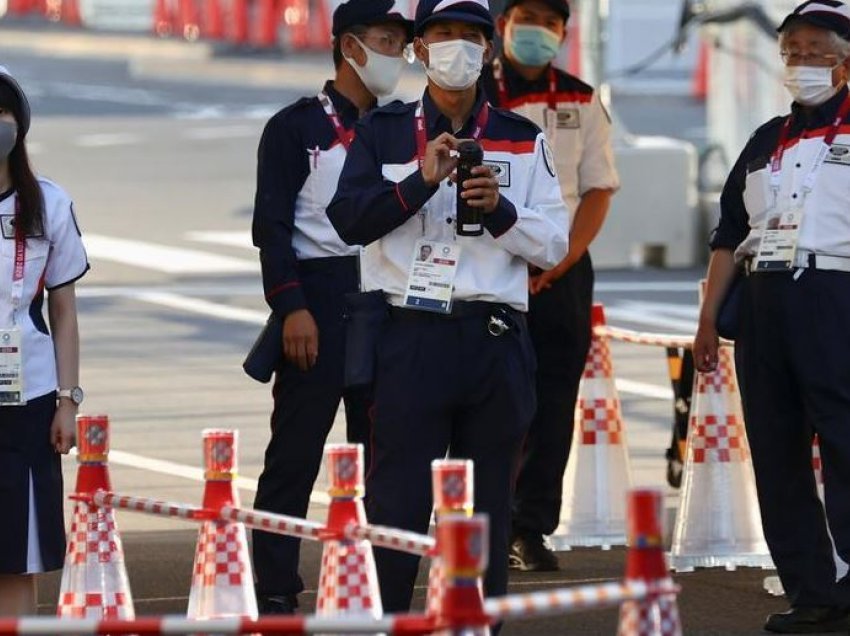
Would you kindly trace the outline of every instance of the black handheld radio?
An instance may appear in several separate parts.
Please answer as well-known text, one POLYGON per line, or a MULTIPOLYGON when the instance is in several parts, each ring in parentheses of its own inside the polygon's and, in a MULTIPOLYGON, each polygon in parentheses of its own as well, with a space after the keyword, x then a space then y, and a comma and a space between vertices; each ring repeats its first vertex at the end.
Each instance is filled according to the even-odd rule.
POLYGON ((458 147, 457 184, 457 216, 456 233, 460 236, 479 236, 483 234, 482 213, 481 209, 470 206, 461 196, 463 189, 462 184, 467 180, 474 177, 472 169, 483 164, 483 149, 476 141, 464 141, 458 147))

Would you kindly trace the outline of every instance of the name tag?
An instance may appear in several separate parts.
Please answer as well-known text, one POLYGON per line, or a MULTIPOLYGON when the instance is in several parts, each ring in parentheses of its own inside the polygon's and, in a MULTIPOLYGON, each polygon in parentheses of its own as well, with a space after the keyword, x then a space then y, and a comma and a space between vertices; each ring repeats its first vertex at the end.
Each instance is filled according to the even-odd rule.
POLYGON ((482 165, 491 169, 495 178, 497 178, 500 187, 510 187, 511 183, 510 164, 509 162, 492 161, 484 161, 482 165))
POLYGON ((404 302, 406 308, 446 314, 451 314, 453 286, 459 262, 461 249, 459 244, 448 244, 419 239, 416 244, 409 271, 404 302))
MULTIPOLYGON (((2 235, 4 239, 15 239, 14 215, 0 215, 0 229, 2 229, 2 235)), ((41 233, 28 235, 27 238, 42 238, 44 235, 42 231, 41 233)))
POLYGON ((791 208, 780 214, 771 214, 776 210, 769 210, 766 218, 765 224, 754 265, 756 271, 778 271, 790 269, 793 265, 798 244, 803 212, 802 204, 791 208))
POLYGON ((829 164, 850 166, 850 146, 846 145, 833 144, 830 148, 824 161, 825 163, 829 164))
POLYGON ((546 108, 544 118, 546 128, 565 129, 580 129, 580 114, 578 108, 561 108, 554 110, 546 108))
POLYGON ((20 406, 25 404, 23 389, 23 375, 21 345, 21 333, 18 328, 11 329, 0 329, 0 406, 20 406))

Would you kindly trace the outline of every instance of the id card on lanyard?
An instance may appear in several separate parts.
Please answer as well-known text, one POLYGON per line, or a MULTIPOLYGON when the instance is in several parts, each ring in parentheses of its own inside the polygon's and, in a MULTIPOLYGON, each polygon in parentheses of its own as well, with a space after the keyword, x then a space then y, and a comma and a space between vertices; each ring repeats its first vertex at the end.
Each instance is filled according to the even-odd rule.
POLYGON ((783 126, 778 147, 771 162, 770 186, 773 197, 773 203, 766 213, 762 235, 754 265, 755 271, 783 271, 793 268, 804 214, 804 207, 807 197, 813 190, 821 169, 843 121, 850 112, 850 95, 844 101, 831 128, 825 137, 811 168, 805 178, 799 195, 794 203, 777 213, 778 198, 781 187, 782 165, 791 125, 791 115, 787 118, 783 126))
POLYGON ((25 405, 23 379, 22 334, 20 329, 16 324, 15 316, 20 307, 23 297, 26 254, 26 239, 20 223, 20 205, 16 197, 15 218, 15 253, 11 291, 11 297, 13 324, 11 328, 0 329, 0 406, 18 406, 25 405))

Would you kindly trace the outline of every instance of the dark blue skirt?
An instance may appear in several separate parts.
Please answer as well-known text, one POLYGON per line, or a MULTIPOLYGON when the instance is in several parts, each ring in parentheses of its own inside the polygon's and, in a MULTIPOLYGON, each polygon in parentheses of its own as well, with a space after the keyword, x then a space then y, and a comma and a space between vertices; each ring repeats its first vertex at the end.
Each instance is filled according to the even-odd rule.
POLYGON ((0 407, 0 506, 8 522, 0 523, 0 574, 26 573, 29 508, 29 481, 31 473, 39 532, 39 547, 45 571, 62 569, 65 547, 65 533, 63 511, 63 486, 60 455, 56 453, 50 443, 50 429, 56 406, 55 392, 30 401, 23 407, 0 407))

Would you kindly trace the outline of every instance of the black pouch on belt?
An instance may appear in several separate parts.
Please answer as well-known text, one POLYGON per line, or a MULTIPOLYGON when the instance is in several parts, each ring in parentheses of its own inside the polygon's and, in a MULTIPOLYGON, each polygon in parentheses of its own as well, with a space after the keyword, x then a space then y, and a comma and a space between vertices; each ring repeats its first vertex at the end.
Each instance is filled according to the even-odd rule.
POLYGON ((255 380, 264 383, 269 382, 274 371, 281 362, 283 355, 283 337, 282 332, 283 320, 273 313, 269 317, 266 324, 263 328, 245 359, 242 366, 246 374, 255 380))
POLYGON ((346 350, 344 367, 344 386, 349 387, 362 387, 370 384, 374 381, 377 346, 381 335, 390 314, 383 290, 373 290, 375 291, 350 293, 345 295, 346 343, 346 350))

